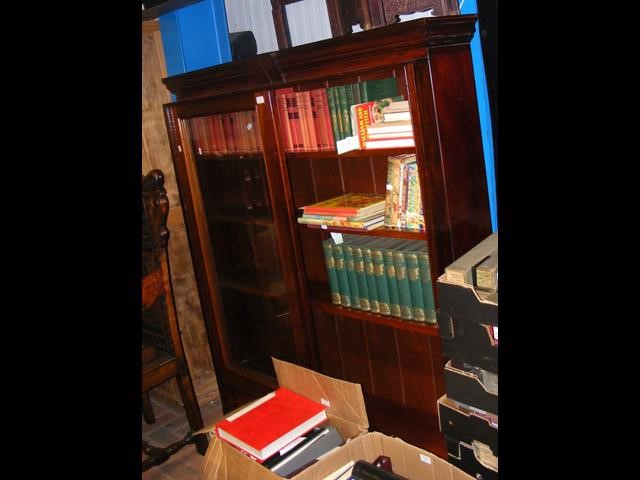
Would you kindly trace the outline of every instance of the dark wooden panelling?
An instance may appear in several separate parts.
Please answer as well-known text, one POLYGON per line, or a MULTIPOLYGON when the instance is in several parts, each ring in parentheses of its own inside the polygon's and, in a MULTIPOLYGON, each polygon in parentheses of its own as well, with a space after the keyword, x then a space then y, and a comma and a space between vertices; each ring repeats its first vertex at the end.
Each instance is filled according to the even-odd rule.
POLYGON ((318 343, 318 350, 320 361, 320 370, 323 374, 338 378, 344 378, 341 359, 341 354, 338 348, 338 341, 335 323, 334 316, 314 309, 313 316, 315 323, 316 335, 318 343))
POLYGON ((289 174, 291 188, 293 195, 294 206, 298 208, 315 202, 314 190, 307 187, 313 184, 311 164, 309 159, 296 158, 289 161, 287 165, 289 174))
POLYGON ((341 158, 341 170, 346 192, 375 193, 375 189, 371 164, 368 158, 341 158))
POLYGON ((491 231, 487 185, 481 136, 476 133, 480 130, 478 110, 475 94, 473 70, 469 47, 465 45, 443 49, 434 49, 431 55, 431 73, 435 103, 438 119, 444 183, 448 202, 448 210, 452 245, 455 258, 459 257, 478 243, 478 238, 485 238, 491 231))
POLYGON ((371 393, 375 395, 401 404, 403 401, 403 396, 402 373, 400 367, 396 348, 395 335, 395 330, 390 327, 368 323, 366 329, 370 356, 369 361, 373 375, 373 383, 371 393))
POLYGON ((434 368, 433 352, 431 346, 431 336, 419 335, 412 332, 396 331, 405 393, 405 404, 410 407, 437 414, 437 398, 442 395, 443 391, 436 391, 437 385, 433 377, 439 376, 443 378, 444 373, 439 358, 438 363, 434 368))
POLYGON ((344 375, 344 379, 353 382, 362 384, 363 390, 372 391, 371 373, 369 367, 369 353, 367 350, 364 327, 364 322, 360 320, 337 316, 336 321, 336 327, 338 334, 338 344, 341 349, 344 375))
POLYGON ((315 192, 317 200, 315 201, 320 201, 341 195, 345 192, 342 187, 340 163, 337 156, 328 158, 312 158, 310 161, 312 165, 315 192))

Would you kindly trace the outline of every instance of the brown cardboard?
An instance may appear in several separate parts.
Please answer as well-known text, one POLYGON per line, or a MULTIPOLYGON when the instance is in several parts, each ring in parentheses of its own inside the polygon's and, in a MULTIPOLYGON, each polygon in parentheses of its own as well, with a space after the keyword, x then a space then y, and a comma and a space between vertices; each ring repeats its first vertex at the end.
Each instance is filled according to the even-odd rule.
MULTIPOLYGON (((299 366, 273 358, 273 362, 279 385, 290 389, 313 400, 323 403, 328 406, 327 414, 330 424, 335 427, 346 441, 345 445, 326 455, 319 461, 292 478, 296 480, 320 480, 351 460, 356 461, 362 459, 370 462, 380 455, 386 455, 391 458, 394 472, 404 476, 410 480, 474 480, 470 476, 435 455, 411 445, 398 438, 392 438, 377 432, 367 433, 368 423, 364 401, 360 385, 329 377, 299 366)), ((280 476, 273 473, 232 446, 221 440, 213 434, 203 461, 202 480, 283 480, 280 476)))

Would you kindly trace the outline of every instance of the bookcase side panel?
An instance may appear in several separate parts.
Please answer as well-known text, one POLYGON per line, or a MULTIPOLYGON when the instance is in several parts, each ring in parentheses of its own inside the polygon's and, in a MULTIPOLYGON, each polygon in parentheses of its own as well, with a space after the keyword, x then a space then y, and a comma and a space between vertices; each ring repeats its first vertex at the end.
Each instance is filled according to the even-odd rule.
POLYGON ((454 258, 459 257, 491 233, 491 225, 488 194, 480 127, 474 80, 472 61, 468 44, 432 49, 430 57, 431 73, 441 149, 443 184, 446 190, 448 218, 451 232, 451 241, 454 258))
POLYGON ((401 405, 404 403, 404 388, 402 378, 402 371, 399 360, 396 338, 396 332, 393 328, 369 323, 366 327, 373 381, 371 393, 401 405))

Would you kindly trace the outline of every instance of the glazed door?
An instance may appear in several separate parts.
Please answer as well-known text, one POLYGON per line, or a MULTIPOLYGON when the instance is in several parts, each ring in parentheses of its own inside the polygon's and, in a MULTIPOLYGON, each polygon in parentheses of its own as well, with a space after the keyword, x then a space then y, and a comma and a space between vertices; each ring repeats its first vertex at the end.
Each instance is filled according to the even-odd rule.
MULTIPOLYGON (((311 366, 308 337, 300 312, 300 304, 282 184, 271 122, 265 122, 266 108, 261 102, 231 111, 191 116, 178 122, 184 144, 174 156, 179 177, 192 248, 200 286, 200 293, 218 380, 251 396, 260 393, 263 387, 276 387, 271 357, 311 366)), ((173 110, 168 108, 168 122, 171 126, 173 110)), ((191 109, 187 106, 181 106, 186 113, 191 109)))

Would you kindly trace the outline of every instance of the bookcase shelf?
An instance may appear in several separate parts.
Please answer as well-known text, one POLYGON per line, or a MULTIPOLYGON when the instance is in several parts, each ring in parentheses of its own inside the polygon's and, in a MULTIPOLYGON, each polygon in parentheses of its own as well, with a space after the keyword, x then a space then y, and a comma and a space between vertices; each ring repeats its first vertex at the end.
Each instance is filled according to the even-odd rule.
POLYGON ((308 225, 298 223, 298 226, 308 230, 320 232, 331 232, 351 234, 376 237, 402 238, 409 240, 427 240, 427 232, 422 232, 403 230, 395 228, 391 228, 382 226, 368 231, 358 231, 332 226, 328 226, 325 228, 315 228, 308 225))
POLYGON ((373 156, 380 156, 385 157, 396 155, 414 153, 416 151, 415 147, 403 147, 401 148, 369 149, 359 150, 353 150, 339 154, 335 151, 299 152, 287 152, 286 155, 288 159, 306 159, 311 157, 316 158, 367 158, 373 156))
POLYGON ((268 359, 275 356, 335 377, 362 384, 371 427, 446 457, 444 438, 437 425, 437 399, 444 394, 444 368, 438 326, 342 307, 332 303, 322 242, 330 238, 331 231, 380 238, 379 245, 393 243, 392 238, 420 243, 419 252, 426 252, 436 308, 438 291, 433 287, 445 267, 491 233, 488 194, 469 43, 476 29, 473 14, 423 18, 278 51, 163 79, 177 101, 163 106, 205 323, 225 413, 271 390, 275 385, 268 359), (380 227, 363 233, 329 226, 327 229, 311 228, 296 221, 302 207, 349 193, 386 194, 389 156, 415 154, 415 164, 410 165, 414 183, 417 176, 425 232, 380 227), (378 84, 408 102, 415 147, 353 150, 340 155, 326 149, 336 144, 323 98, 334 98, 350 85, 354 104, 340 102, 342 111, 355 104, 356 90, 369 93, 378 84), (289 103, 300 99, 304 131, 289 121, 289 103), (258 153, 199 154, 199 151, 229 148, 261 150, 258 153), (287 151, 315 144, 324 151, 287 151), (273 283, 259 281, 266 275, 273 283))

